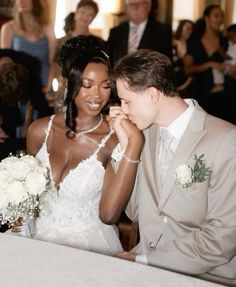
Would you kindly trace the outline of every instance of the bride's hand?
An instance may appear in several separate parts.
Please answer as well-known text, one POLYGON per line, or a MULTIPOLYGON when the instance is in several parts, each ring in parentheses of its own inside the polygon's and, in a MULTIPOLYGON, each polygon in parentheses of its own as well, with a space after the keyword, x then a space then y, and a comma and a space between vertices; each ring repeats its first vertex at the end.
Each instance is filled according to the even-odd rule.
POLYGON ((109 123, 111 126, 115 131, 119 141, 121 144, 122 150, 125 150, 128 144, 129 143, 133 142, 136 144, 141 143, 141 145, 143 141, 143 137, 142 134, 135 124, 134 124, 129 120, 127 115, 123 113, 121 107, 117 106, 112 106, 114 107, 110 107, 110 111, 108 119, 109 123))
POLYGON ((11 231, 15 233, 18 233, 22 231, 23 223, 23 218, 20 217, 17 221, 13 222, 10 226, 11 227, 11 231))
POLYGON ((122 149, 125 149, 127 145, 128 141, 128 138, 126 133, 122 125, 122 120, 124 119, 128 119, 127 116, 122 111, 120 106, 111 106, 110 109, 109 116, 107 116, 107 119, 111 128, 113 128, 116 134, 121 145, 122 149))

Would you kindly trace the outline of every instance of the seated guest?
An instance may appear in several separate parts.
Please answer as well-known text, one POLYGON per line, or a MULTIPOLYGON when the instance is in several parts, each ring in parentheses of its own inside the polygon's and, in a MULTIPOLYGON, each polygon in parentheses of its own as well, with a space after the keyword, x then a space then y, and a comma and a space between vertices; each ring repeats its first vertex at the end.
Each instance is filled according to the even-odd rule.
POLYGON ((0 110, 1 120, 1 133, 2 143, 0 144, 1 148, 1 158, 5 157, 10 153, 14 153, 18 148, 24 149, 24 142, 16 139, 16 133, 17 127, 23 123, 26 124, 27 120, 21 118, 19 109, 18 105, 22 102, 29 102, 29 77, 28 72, 22 65, 14 63, 9 57, 4 57, 0 59, 0 104, 1 112, 0 110))
MULTIPOLYGON (((172 63, 166 56, 155 51, 147 50, 141 50, 124 57, 115 67, 114 76, 116 82, 118 94, 121 100, 121 107, 116 106, 111 107, 110 114, 112 119, 120 118, 119 125, 121 129, 125 123, 122 117, 128 117, 133 125, 132 133, 136 135, 135 128, 143 131, 145 139, 144 147, 140 159, 132 157, 132 165, 138 165, 136 184, 126 210, 131 219, 139 222, 140 242, 132 252, 117 255, 122 258, 187 274, 234 286, 236 282, 236 143, 236 126, 206 113, 195 100, 189 99, 183 100, 176 91, 175 80, 172 63)), ((123 141, 127 140, 137 145, 141 139, 128 134, 123 128, 123 141)))
POLYGON ((17 138, 25 139, 25 132, 28 126, 32 120, 32 116, 30 111, 32 111, 32 107, 37 111, 38 117, 42 117, 48 114, 49 110, 46 110, 45 107, 48 103, 42 93, 41 87, 41 83, 39 75, 40 75, 40 64, 38 60, 34 57, 23 52, 15 51, 11 49, 0 49, 0 61, 3 62, 6 58, 16 64, 23 66, 27 70, 29 79, 28 82, 28 97, 29 101, 28 106, 28 114, 20 113, 19 118, 21 118, 21 122, 18 126, 23 127, 18 130, 17 138), (27 122, 23 125, 24 121, 27 117, 27 122))

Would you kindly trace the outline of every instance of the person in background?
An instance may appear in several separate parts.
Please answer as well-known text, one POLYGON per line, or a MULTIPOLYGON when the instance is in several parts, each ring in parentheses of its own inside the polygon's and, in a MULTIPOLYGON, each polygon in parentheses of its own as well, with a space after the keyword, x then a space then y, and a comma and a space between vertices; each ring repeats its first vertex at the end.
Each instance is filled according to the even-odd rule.
POLYGON ((177 84, 177 89, 181 96, 185 98, 186 97, 188 97, 188 88, 189 88, 192 81, 192 77, 186 77, 184 69, 183 60, 184 57, 187 51, 187 42, 191 36, 192 34, 193 28, 193 24, 192 20, 184 19, 180 21, 173 38, 173 61, 176 78, 177 84))
MULTIPOLYGON (((55 70, 54 59, 56 48, 56 41, 54 35, 53 28, 48 21, 48 17, 46 14, 46 9, 44 1, 40 0, 16 0, 14 8, 14 19, 3 24, 1 28, 1 48, 6 48, 27 53, 28 54, 35 57, 39 60, 41 66, 40 73, 41 85, 44 95, 51 91, 55 70)), ((39 115, 35 114, 34 118, 51 114, 52 111, 47 104, 41 109, 44 110, 44 115, 39 115)), ((26 112, 26 107, 33 109, 26 105, 22 105, 21 110, 23 116, 26 112)))
POLYGON ((6 157, 11 153, 13 154, 20 150, 24 149, 24 142, 16 138, 16 128, 21 122, 20 114, 18 104, 21 101, 27 101, 29 97, 29 76, 28 72, 25 67, 12 61, 12 59, 8 57, 0 57, 0 160, 6 157))
POLYGON ((125 2, 127 11, 128 21, 123 22, 118 26, 111 29, 108 40, 109 53, 113 67, 117 62, 117 61, 129 52, 134 51, 138 49, 147 48, 164 53, 165 54, 172 59, 172 33, 170 25, 160 23, 154 18, 152 14, 150 16, 152 0, 126 0, 125 2))
POLYGON ((227 115, 228 113, 227 119, 231 122, 235 124, 236 124, 236 109, 235 111, 236 103, 236 24, 232 24, 227 27, 227 36, 229 41, 229 45, 227 50, 226 53, 227 56, 225 62, 225 75, 226 73, 225 80, 225 91, 228 103, 230 104, 228 104, 227 115))
MULTIPOLYGON (((92 0, 82 0, 77 4, 76 11, 68 14, 64 20, 65 22, 64 30, 65 32, 65 36, 59 39, 58 44, 58 51, 57 55, 59 56, 61 47, 65 42, 67 40, 70 38, 81 35, 91 35, 90 31, 89 26, 97 15, 99 8, 98 9, 98 4, 92 0)), ((57 59, 58 61, 58 56, 57 59)))
MULTIPOLYGON (((38 59, 28 54, 23 52, 15 51, 12 49, 0 49, 0 63, 7 62, 13 63, 19 65, 20 65, 26 69, 29 79, 27 86, 28 86, 27 96, 24 98, 28 101, 19 102, 15 112, 9 114, 9 120, 12 120, 17 117, 18 126, 22 126, 22 132, 23 138, 18 140, 24 142, 25 136, 24 137, 27 127, 31 121, 31 115, 29 114, 22 115, 19 110, 19 106, 22 106, 23 103, 30 102, 30 106, 38 112, 39 116, 45 115, 45 110, 42 108, 47 104, 45 98, 42 93, 41 86, 41 82, 39 77, 40 69, 40 63, 38 59)), ((17 134, 14 127, 14 131, 10 134, 15 138, 17 134)), ((8 87, 8 81, 4 84, 8 87)))
MULTIPOLYGON (((147 50, 140 50, 122 58, 115 68, 113 78, 116 83, 118 95, 121 100, 121 107, 115 106, 110 108, 110 117, 114 119, 125 115, 135 127, 143 132, 145 139, 144 147, 139 161, 134 162, 138 167, 135 187, 126 209, 128 216, 139 223, 140 241, 136 248, 127 253, 117 254, 118 257, 190 275, 194 275, 206 279, 234 286, 236 282, 236 180, 236 126, 223 120, 206 113, 194 99, 182 99, 176 91, 175 78, 171 61, 164 55, 155 51, 147 50)), ((140 138, 129 136, 129 144, 133 141, 138 145, 140 138)), ((126 123, 121 119, 120 126, 126 123)), ((122 135, 125 142, 125 130, 122 135)))
POLYGON ((203 18, 195 22, 193 35, 187 46, 187 53, 184 58, 184 67, 186 75, 194 77, 193 88, 194 93, 193 97, 198 100, 201 106, 208 112, 223 119, 227 119, 227 101, 225 97, 224 74, 224 69, 225 67, 223 63, 225 59, 225 54, 228 44, 227 38, 222 33, 220 29, 223 23, 224 13, 219 5, 212 4, 206 7, 204 11, 203 18))
MULTIPOLYGON (((27 153, 33 155, 44 165, 49 169, 51 187, 40 200, 41 209, 36 222, 36 233, 34 238, 65 245, 112 255, 123 250, 122 249, 115 226, 103 224, 99 218, 104 216, 109 210, 113 210, 113 221, 117 222, 124 207, 121 203, 126 202, 131 195, 127 191, 127 186, 134 184, 134 174, 137 166, 132 164, 128 158, 139 158, 142 142, 137 138, 141 137, 140 132, 133 136, 140 144, 130 145, 128 141, 120 142, 121 148, 125 150, 126 156, 115 174, 111 162, 112 154, 118 143, 118 139, 102 113, 110 97, 111 89, 108 75, 110 68, 109 58, 95 36, 79 36, 70 39, 62 46, 60 60, 63 74, 68 80, 68 87, 66 97, 66 113, 61 113, 35 121, 29 128, 27 136, 27 153)), ((132 126, 128 121, 124 128, 127 133, 131 134, 133 130, 132 126)))
POLYGON ((66 35, 71 34, 75 27, 75 12, 71 12, 65 17, 64 21, 64 25, 63 29, 64 29, 66 35))

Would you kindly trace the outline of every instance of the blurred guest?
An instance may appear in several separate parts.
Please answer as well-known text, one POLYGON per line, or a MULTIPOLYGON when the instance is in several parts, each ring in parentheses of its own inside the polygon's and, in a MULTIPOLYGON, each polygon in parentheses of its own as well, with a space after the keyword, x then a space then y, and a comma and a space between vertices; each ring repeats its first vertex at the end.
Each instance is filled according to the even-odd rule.
POLYGON ((0 58, 0 124, 0 159, 1 159, 7 156, 11 153, 15 153, 19 149, 24 149, 24 142, 16 139, 16 130, 17 126, 21 123, 21 119, 19 110, 18 106, 19 102, 24 102, 28 101, 29 93, 29 79, 28 72, 22 65, 14 63, 10 58, 4 57, 6 58, 0 58))
POLYGON ((236 74, 236 24, 233 24, 227 27, 227 35, 229 42, 229 46, 226 52, 227 56, 228 56, 226 60, 228 60, 225 62, 229 65, 227 68, 227 74, 233 75, 236 74), (235 67, 231 67, 234 66, 235 64, 235 67))
POLYGON ((136 51, 138 49, 148 48, 157 51, 162 52, 172 59, 172 45, 171 41, 172 35, 171 27, 167 24, 163 24, 155 20, 151 13, 151 0, 125 0, 127 13, 128 19, 129 20, 122 23, 118 26, 111 29, 108 41, 109 48, 109 52, 111 59, 112 64, 115 65, 117 61, 125 55, 130 52, 136 51))
POLYGON ((229 46, 226 53, 227 53, 227 58, 225 62, 226 66, 225 71, 226 75, 225 82, 225 90, 228 103, 228 120, 233 123, 236 124, 236 108, 235 110, 236 104, 236 24, 233 24, 227 27, 227 35, 229 42, 229 46))
POLYGON ((67 35, 71 33, 72 33, 72 30, 73 32, 75 26, 75 22, 74 18, 75 16, 75 12, 70 12, 65 18, 64 20, 65 24, 64 23, 64 28, 63 28, 66 34, 67 35))
MULTIPOLYGON (((17 51, 22 51, 39 59, 41 67, 40 72, 41 85, 44 93, 51 91, 51 83, 53 78, 54 68, 53 62, 56 46, 56 42, 53 31, 53 27, 49 24, 45 5, 42 0, 16 0, 14 8, 14 19, 3 24, 1 31, 1 44, 2 48, 11 48, 17 51)), ((43 113, 46 115, 52 112, 46 104, 44 107, 45 112, 43 113)), ((25 108, 23 105, 20 112, 25 113, 25 108)))
POLYGON ((223 36, 220 29, 224 18, 224 13, 219 5, 208 5, 204 12, 204 17, 196 22, 192 38, 188 44, 187 53, 184 58, 185 73, 189 76, 194 76, 195 83, 194 88, 195 93, 194 96, 206 111, 216 116, 223 118, 227 118, 227 102, 225 101, 224 84, 224 67, 223 62, 225 58, 225 52, 227 48, 227 38, 223 36))
POLYGON ((21 65, 28 71, 29 79, 29 86, 28 84, 29 92, 29 97, 31 104, 32 105, 34 109, 36 109, 40 117, 44 116, 45 114, 44 106, 47 104, 45 98, 42 94, 41 86, 41 82, 39 76, 38 76, 40 72, 40 63, 38 59, 28 54, 23 52, 15 51, 12 49, 0 49, 0 62, 3 63, 4 59, 9 59, 13 62, 21 65))
POLYGON ((64 26, 65 36, 59 39, 58 44, 58 51, 57 56, 58 54, 59 56, 61 46, 65 43, 66 40, 72 37, 78 36, 81 35, 91 35, 90 31, 89 26, 92 22, 96 16, 98 12, 98 7, 97 3, 92 0, 82 0, 77 4, 76 11, 77 12, 72 12, 68 14, 64 20, 65 24, 64 26))
POLYGON ((177 89, 182 97, 188 97, 188 90, 187 90, 190 85, 192 81, 192 77, 188 77, 185 75, 183 62, 183 58, 185 55, 187 51, 187 42, 189 39, 192 33, 193 29, 193 24, 192 20, 184 19, 180 21, 173 38, 173 62, 176 79, 177 87, 177 89))

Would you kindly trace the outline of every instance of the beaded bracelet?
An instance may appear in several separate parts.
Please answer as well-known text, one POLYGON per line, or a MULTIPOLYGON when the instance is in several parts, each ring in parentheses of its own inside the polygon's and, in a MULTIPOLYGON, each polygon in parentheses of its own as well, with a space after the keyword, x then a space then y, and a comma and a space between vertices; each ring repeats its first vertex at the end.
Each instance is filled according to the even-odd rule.
POLYGON ((123 158, 125 158, 128 162, 133 163, 138 163, 142 160, 139 159, 137 160, 133 160, 128 157, 124 154, 123 153, 123 158))

